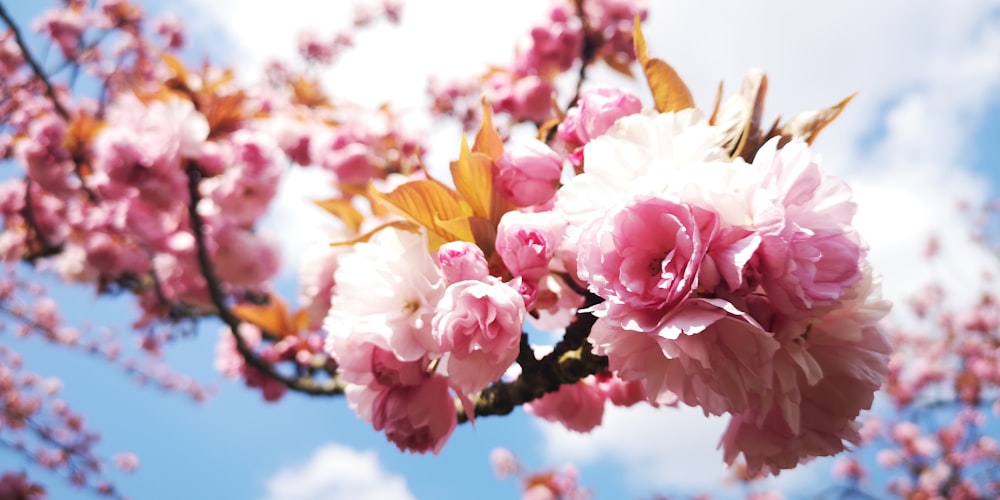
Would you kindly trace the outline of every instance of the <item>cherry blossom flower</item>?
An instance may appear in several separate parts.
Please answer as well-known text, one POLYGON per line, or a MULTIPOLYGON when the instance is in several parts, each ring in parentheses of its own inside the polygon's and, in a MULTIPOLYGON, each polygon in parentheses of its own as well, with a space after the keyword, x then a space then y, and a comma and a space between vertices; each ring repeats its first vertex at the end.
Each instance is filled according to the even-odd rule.
POLYGON ((426 250, 427 246, 424 236, 390 228, 376 233, 369 242, 354 245, 354 251, 341 257, 334 278, 337 285, 334 291, 331 308, 324 323, 326 332, 350 332, 354 334, 375 333, 385 338, 392 351, 403 360, 415 360, 438 348, 431 334, 431 321, 438 303, 445 294, 445 277, 426 250))
POLYGON ((518 355, 523 323, 526 312, 522 297, 515 289, 494 278, 488 281, 462 281, 449 285, 439 303, 432 324, 432 333, 439 352, 448 353, 443 362, 450 381, 459 391, 467 394, 472 393, 499 379, 518 355))

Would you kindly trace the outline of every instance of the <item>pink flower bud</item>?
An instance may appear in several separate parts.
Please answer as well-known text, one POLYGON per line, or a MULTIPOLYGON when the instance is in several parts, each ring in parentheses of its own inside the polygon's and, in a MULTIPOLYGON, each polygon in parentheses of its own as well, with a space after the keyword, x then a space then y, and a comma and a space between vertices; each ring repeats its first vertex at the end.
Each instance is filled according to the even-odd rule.
POLYGON ((552 198, 558 187, 562 169, 562 159, 543 142, 533 139, 524 140, 512 140, 498 162, 499 172, 496 179, 502 194, 511 200, 519 207, 524 207, 541 204, 552 198))
POLYGON ((512 94, 514 108, 510 111, 517 119, 529 121, 539 124, 544 123, 553 113, 552 96, 555 89, 551 83, 539 77, 532 75, 518 79, 513 83, 512 94))
POLYGON ((497 251, 505 265, 512 274, 530 281, 536 281, 549 274, 549 263, 562 236, 565 223, 551 212, 526 213, 514 211, 504 214, 498 226, 496 245, 497 251))
POLYGON ((438 249, 437 260, 446 279, 449 284, 466 280, 483 281, 489 274, 488 263, 482 250, 475 244, 463 241, 447 242, 438 249))
POLYGON ((619 118, 640 112, 642 108, 641 100, 635 95, 622 89, 610 87, 598 87, 581 92, 578 104, 568 110, 565 118, 558 128, 558 137, 570 147, 575 149, 589 142, 593 139, 605 133, 614 123, 619 118))

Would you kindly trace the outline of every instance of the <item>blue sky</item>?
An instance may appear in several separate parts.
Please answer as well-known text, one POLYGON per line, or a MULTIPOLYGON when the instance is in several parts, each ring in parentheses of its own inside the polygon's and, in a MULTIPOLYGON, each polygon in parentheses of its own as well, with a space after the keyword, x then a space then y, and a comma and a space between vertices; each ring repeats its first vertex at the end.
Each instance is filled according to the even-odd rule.
MULTIPOLYGON (((862 91, 843 116, 816 143, 830 168, 853 183, 861 206, 858 224, 871 245, 875 267, 885 275, 886 293, 897 301, 931 277, 918 271, 923 240, 933 231, 943 236, 957 300, 975 293, 960 284, 996 262, 962 244, 961 216, 950 209, 958 196, 980 201, 997 192, 1000 170, 995 158, 1000 151, 1000 2, 988 0, 938 6, 930 0, 874 7, 860 0, 823 4, 771 0, 751 6, 720 0, 698 3, 654 2, 646 31, 651 53, 670 61, 687 80, 700 106, 709 106, 719 79, 735 90, 747 68, 761 66, 772 79, 767 115, 792 113, 834 103, 854 91, 862 91)), ((212 498, 267 498, 267 483, 283 470, 303 472, 318 449, 333 445, 317 465, 375 478, 356 487, 384 486, 401 477, 414 498, 516 498, 516 484, 494 480, 487 458, 493 446, 507 446, 535 468, 574 460, 581 464, 583 482, 601 498, 639 497, 659 493, 694 493, 718 487, 721 470, 715 446, 722 424, 690 411, 614 411, 592 436, 575 435, 522 414, 480 420, 474 428, 460 426, 440 456, 403 455, 339 401, 288 395, 276 406, 264 403, 256 392, 220 378, 212 369, 218 324, 204 321, 195 337, 168 346, 166 356, 177 371, 219 386, 219 394, 204 405, 136 386, 116 368, 77 352, 0 337, 27 358, 27 369, 64 378, 63 396, 103 435, 100 449, 107 457, 120 450, 136 451, 142 462, 136 475, 111 474, 123 492, 137 499, 212 498), (365 461, 352 453, 374 453, 380 470, 356 468, 365 461)), ((466 76, 510 57, 514 38, 541 14, 545 2, 518 0, 498 11, 496 2, 452 1, 435 3, 411 1, 399 31, 378 29, 361 37, 358 48, 328 77, 332 87, 346 97, 371 104, 390 98, 414 110, 420 106, 426 72, 466 76), (479 20, 463 25, 443 19, 447 18, 479 20)), ((186 0, 179 2, 141 2, 152 12, 172 8, 188 22, 192 61, 205 54, 252 71, 270 52, 290 53, 297 27, 310 25, 325 32, 344 25, 347 2, 285 0, 277 17, 272 1, 186 0)), ((127 298, 95 300, 91 289, 52 287, 70 324, 89 321, 126 327, 137 313, 127 298)), ((286 256, 296 255, 316 221, 296 202, 309 194, 304 177, 283 186, 280 210, 269 226, 285 228, 286 256)), ((828 462, 784 477, 779 487, 808 494, 827 478, 828 462)), ((457 151, 458 130, 444 126, 433 134, 430 165, 443 164, 457 151)), ((89 498, 43 472, 28 469, 49 486, 53 498, 89 498)), ((6 2, 24 26, 47 2, 6 2)), ((17 459, 0 451, 0 470, 23 467, 17 459)), ((288 278, 280 286, 286 297, 294 297, 294 283, 288 278)), ((610 78, 606 72, 595 71, 595 79, 610 78)), ((341 488, 331 479, 327 492, 341 488)), ((292 478, 304 485, 309 477, 292 478)))

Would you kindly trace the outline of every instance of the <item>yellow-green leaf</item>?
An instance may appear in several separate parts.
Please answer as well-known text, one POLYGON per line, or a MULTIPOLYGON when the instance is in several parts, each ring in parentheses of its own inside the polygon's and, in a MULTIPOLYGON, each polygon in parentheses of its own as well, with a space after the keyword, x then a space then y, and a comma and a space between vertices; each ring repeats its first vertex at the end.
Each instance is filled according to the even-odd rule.
POLYGON ((162 51, 160 54, 161 59, 174 74, 177 78, 186 83, 188 79, 188 71, 184 64, 177 58, 170 54, 162 51))
POLYGON ((655 108, 661 112, 672 112, 694 107, 693 97, 689 89, 672 66, 662 60, 648 57, 646 44, 641 29, 641 24, 637 15, 634 21, 634 29, 633 36, 635 52, 641 64, 654 100, 655 108))
POLYGON ((364 215, 348 200, 335 198, 333 199, 314 201, 314 204, 342 220, 352 233, 356 233, 364 219, 364 215))
POLYGON ((630 63, 612 55, 606 55, 603 59, 606 64, 613 70, 629 78, 634 78, 630 63))
POLYGON ((414 233, 420 233, 420 226, 412 222, 403 220, 396 220, 382 224, 371 230, 363 234, 349 240, 331 243, 330 246, 350 246, 359 243, 363 243, 368 241, 378 232, 388 228, 393 228, 408 231, 414 233))
POLYGON ((469 205, 476 216, 489 217, 494 192, 493 181, 493 162, 485 154, 470 151, 466 138, 463 133, 460 155, 458 160, 452 162, 450 166, 453 181, 458 192, 469 205))
POLYGON ((858 93, 854 93, 835 105, 819 110, 811 111, 802 113, 794 117, 788 122, 783 125, 780 130, 781 135, 789 138, 796 137, 804 139, 808 144, 812 144, 820 132, 840 115, 847 105, 858 93))
POLYGON ((472 148, 472 152, 484 154, 493 161, 497 161, 503 153, 503 141, 492 122, 492 110, 490 105, 484 96, 481 103, 483 114, 483 120, 472 148))
POLYGON ((467 217, 473 215, 473 210, 455 191, 436 181, 430 180, 416 180, 402 185, 389 193, 380 193, 372 185, 370 192, 373 200, 380 203, 394 213, 428 229, 429 237, 434 245, 433 237, 436 236, 446 241, 462 240, 471 241, 471 231, 461 231, 455 226, 444 227, 440 221, 450 221, 467 217))
POLYGON ((271 296, 268 304, 263 305, 249 304, 239 304, 232 307, 233 314, 242 321, 252 324, 260 328, 265 336, 274 336, 283 337, 297 333, 289 315, 286 305, 280 298, 271 296))

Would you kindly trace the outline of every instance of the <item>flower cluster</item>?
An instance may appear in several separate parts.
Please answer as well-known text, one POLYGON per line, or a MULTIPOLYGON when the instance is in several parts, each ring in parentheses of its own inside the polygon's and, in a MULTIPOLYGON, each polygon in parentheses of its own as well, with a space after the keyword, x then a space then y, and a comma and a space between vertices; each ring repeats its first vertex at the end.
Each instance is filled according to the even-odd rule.
POLYGON ((851 223, 856 209, 848 185, 824 173, 809 144, 823 124, 795 124, 766 133, 752 126, 761 73, 752 73, 742 93, 731 98, 709 118, 689 103, 659 100, 664 91, 690 96, 683 84, 664 89, 656 72, 674 70, 650 63, 639 40, 639 58, 647 69, 658 109, 642 110, 638 97, 617 89, 584 90, 557 129, 557 147, 530 138, 501 143, 487 113, 474 147, 452 164, 455 191, 429 180, 414 181, 378 197, 415 232, 388 228, 339 258, 332 307, 327 318, 328 350, 339 361, 353 407, 380 429, 395 422, 402 427, 385 431, 401 448, 437 451, 453 426, 451 415, 430 444, 423 439, 432 412, 446 413, 444 398, 439 409, 378 405, 387 395, 433 383, 440 393, 450 386, 467 406, 515 360, 527 372, 533 359, 518 358, 521 321, 545 308, 568 308, 571 319, 586 289, 597 304, 579 313, 596 317, 588 339, 594 355, 606 360, 607 369, 528 404, 532 413, 584 432, 598 425, 611 386, 625 403, 700 406, 706 414, 732 416, 721 442, 728 464, 741 455, 749 474, 776 473, 816 456, 832 455, 861 440, 856 420, 887 377, 890 346, 879 322, 890 307, 880 296, 878 279, 867 262, 867 248, 851 223), (551 296, 554 280, 563 280, 565 301, 551 296), (567 165, 578 175, 562 176, 567 165), (732 127, 733 117, 747 124, 732 127))
POLYGON ((610 67, 629 75, 628 67, 635 59, 632 36, 634 18, 646 19, 648 8, 646 1, 601 0, 584 0, 573 2, 566 0, 552 1, 545 18, 532 26, 519 42, 514 59, 508 65, 495 67, 477 79, 446 81, 431 80, 428 90, 434 101, 434 113, 459 118, 466 128, 472 128, 477 118, 479 93, 483 92, 493 104, 496 111, 509 114, 514 122, 526 121, 541 124, 554 117, 553 99, 556 92, 556 77, 577 65, 587 66, 596 61, 605 61, 610 67))

